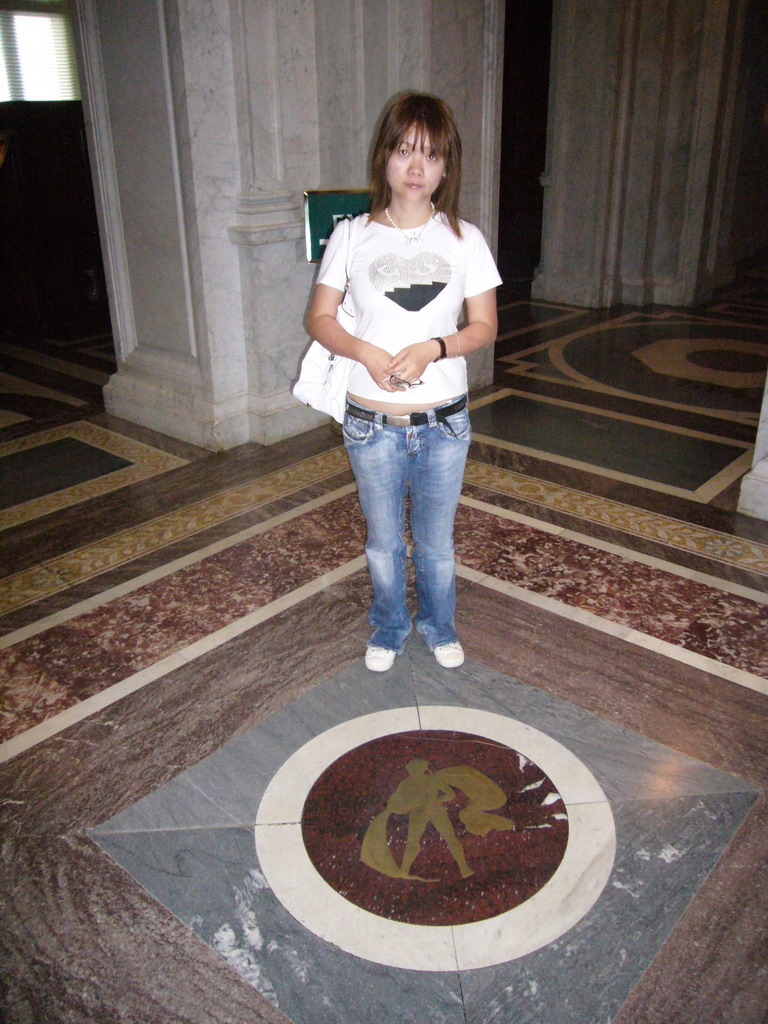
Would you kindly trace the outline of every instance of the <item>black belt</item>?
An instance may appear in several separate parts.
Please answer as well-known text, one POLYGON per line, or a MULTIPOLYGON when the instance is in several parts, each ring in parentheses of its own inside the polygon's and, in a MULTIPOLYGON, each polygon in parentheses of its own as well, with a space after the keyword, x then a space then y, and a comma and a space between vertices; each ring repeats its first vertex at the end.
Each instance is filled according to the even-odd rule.
MULTIPOLYGON (((347 403, 346 410, 353 417, 366 421, 374 421, 377 415, 381 415, 382 424, 396 426, 411 426, 424 425, 429 422, 429 414, 425 412, 417 412, 401 416, 375 413, 375 411, 362 408, 347 403)), ((436 419, 445 421, 449 416, 464 409, 468 399, 464 396, 451 405, 435 410, 436 419)))

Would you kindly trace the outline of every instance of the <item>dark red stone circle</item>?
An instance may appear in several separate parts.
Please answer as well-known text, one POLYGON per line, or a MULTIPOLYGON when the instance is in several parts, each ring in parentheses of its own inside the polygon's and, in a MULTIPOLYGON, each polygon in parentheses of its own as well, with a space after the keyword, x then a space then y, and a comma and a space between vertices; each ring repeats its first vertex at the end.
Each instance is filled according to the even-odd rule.
MULTIPOLYGON (((569 833, 565 804, 547 775, 527 758, 507 746, 484 737, 449 731, 428 730, 395 734, 374 739, 342 755, 321 774, 308 795, 302 814, 302 834, 308 855, 320 875, 336 892, 365 910, 394 921, 431 926, 454 925, 487 920, 516 907, 534 895, 555 874, 564 854, 569 833), (427 762, 429 773, 464 765, 475 769, 501 787, 508 801, 491 812, 514 820, 514 830, 493 829, 483 836, 468 831, 458 814, 469 803, 466 793, 453 786, 454 798, 443 804, 473 875, 462 877, 458 863, 433 823, 427 824, 411 872, 430 882, 391 877, 361 861, 362 842, 373 820, 384 812, 396 788, 409 776, 406 766, 416 758, 427 762)), ((408 813, 391 813, 386 818, 386 843, 397 865, 401 865, 408 833, 408 813)))

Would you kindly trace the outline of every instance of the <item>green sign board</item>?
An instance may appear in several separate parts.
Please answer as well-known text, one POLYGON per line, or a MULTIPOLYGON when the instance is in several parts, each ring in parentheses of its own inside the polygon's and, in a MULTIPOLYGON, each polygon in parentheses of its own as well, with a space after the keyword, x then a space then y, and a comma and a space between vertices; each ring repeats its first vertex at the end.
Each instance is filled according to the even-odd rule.
POLYGON ((314 190, 305 192, 305 226, 307 257, 308 262, 319 262, 322 258, 325 246, 338 220, 365 212, 369 209, 370 195, 366 189, 348 189, 344 190, 314 190))

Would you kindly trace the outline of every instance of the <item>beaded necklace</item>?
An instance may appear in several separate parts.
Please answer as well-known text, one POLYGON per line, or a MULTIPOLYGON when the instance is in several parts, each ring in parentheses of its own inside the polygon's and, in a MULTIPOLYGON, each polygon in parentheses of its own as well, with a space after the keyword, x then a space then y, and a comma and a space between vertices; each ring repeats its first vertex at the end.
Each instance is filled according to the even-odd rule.
POLYGON ((424 233, 434 219, 435 211, 434 203, 430 203, 431 209, 431 214, 428 220, 422 226, 415 230, 416 233, 408 234, 394 221, 389 212, 388 206, 384 211, 385 215, 390 224, 403 236, 408 244, 418 244, 421 240, 424 233))

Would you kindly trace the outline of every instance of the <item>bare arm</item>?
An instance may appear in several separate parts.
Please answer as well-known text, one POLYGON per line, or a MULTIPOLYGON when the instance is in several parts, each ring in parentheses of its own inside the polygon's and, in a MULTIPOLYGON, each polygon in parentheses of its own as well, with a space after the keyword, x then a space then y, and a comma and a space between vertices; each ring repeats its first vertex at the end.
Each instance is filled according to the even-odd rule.
MULTIPOLYGON (((496 338, 498 327, 496 300, 496 292, 495 288, 466 299, 468 324, 457 334, 451 334, 444 338, 448 357, 468 354, 492 343, 496 338)), ((427 365, 440 355, 440 345, 432 339, 407 346, 394 356, 386 367, 386 371, 409 381, 418 379, 423 373, 427 365)))
POLYGON ((384 391, 393 392, 398 390, 389 383, 389 377, 393 371, 386 370, 391 358, 389 353, 379 347, 355 337, 347 332, 336 320, 336 311, 343 298, 343 293, 327 285, 319 284, 315 287, 313 298, 307 320, 308 332, 332 353, 354 359, 364 365, 375 384, 384 391))

